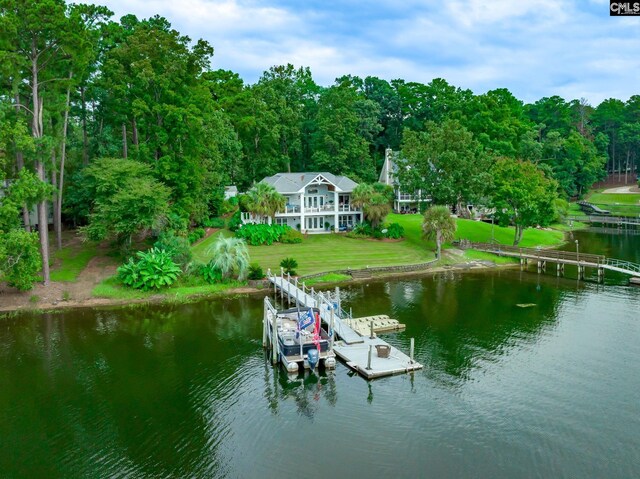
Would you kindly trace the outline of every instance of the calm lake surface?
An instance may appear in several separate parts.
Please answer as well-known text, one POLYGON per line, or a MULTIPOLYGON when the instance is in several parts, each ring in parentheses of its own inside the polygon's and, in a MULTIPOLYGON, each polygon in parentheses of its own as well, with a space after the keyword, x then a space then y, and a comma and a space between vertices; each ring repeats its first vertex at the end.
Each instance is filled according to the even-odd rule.
MULTIPOLYGON (((426 366, 421 372, 366 382, 339 363, 335 372, 293 380, 265 360, 261 345, 261 298, 241 298, 192 304, 28 315, 0 320, 0 478, 150 477, 317 478, 323 477, 640 478, 640 288, 628 287, 622 277, 608 275, 606 285, 576 281, 568 268, 566 278, 513 270, 460 273, 455 271, 419 278, 367 283, 345 289, 343 303, 357 315, 388 314, 407 324, 406 332, 384 336, 391 343, 407 351, 410 337, 416 337, 416 358, 426 366)), ((606 254, 640 262, 640 236, 615 237, 582 232, 577 234, 582 252, 601 252, 594 248, 611 248, 606 254)))

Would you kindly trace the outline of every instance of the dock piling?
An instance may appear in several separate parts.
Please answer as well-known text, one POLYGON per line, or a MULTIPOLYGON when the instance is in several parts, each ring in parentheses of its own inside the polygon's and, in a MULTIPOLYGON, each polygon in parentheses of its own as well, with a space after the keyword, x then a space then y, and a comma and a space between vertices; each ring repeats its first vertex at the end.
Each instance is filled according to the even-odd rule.
POLYGON ((410 338, 410 363, 413 364, 414 362, 414 337, 410 338))
POLYGON ((368 358, 366 370, 371 370, 371 366, 372 356, 373 345, 369 345, 368 358))

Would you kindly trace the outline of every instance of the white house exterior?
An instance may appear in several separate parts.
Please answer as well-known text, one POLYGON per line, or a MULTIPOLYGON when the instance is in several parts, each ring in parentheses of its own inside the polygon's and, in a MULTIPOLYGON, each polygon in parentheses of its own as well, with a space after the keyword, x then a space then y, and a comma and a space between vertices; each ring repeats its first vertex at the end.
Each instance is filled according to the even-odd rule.
POLYGON ((401 191, 397 176, 397 160, 399 153, 387 148, 385 151, 385 159, 379 179, 379 182, 393 187, 395 195, 393 208, 395 212, 418 212, 421 199, 421 192, 419 189, 416 195, 401 191))
MULTIPOLYGON (((345 231, 349 230, 363 219, 362 210, 351 206, 351 193, 358 184, 345 176, 339 176, 324 172, 308 172, 304 173, 280 173, 263 179, 262 182, 271 185, 286 198, 286 205, 284 210, 275 214, 275 223, 289 226, 304 233, 328 233, 332 231, 345 231)), ((249 213, 242 213, 243 223, 258 223, 262 220, 249 213)))

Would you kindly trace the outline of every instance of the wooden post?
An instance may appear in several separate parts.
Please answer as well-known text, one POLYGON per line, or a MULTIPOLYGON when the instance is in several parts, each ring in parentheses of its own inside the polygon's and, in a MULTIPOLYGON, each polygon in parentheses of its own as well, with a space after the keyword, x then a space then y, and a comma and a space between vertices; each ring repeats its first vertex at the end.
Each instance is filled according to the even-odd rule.
POLYGON ((414 337, 410 338, 410 363, 413 364, 414 362, 414 337))
POLYGON ((272 312, 272 332, 271 336, 272 354, 272 364, 276 365, 278 358, 278 350, 277 327, 277 314, 272 312))
POLYGON ((370 339, 374 339, 374 324, 373 319, 370 323, 370 339))
POLYGON ((329 344, 330 351, 333 351, 333 347, 335 334, 334 329, 334 308, 332 306, 330 316, 329 336, 330 346, 329 344))
POLYGON ((340 289, 341 288, 337 287, 335 289, 336 300, 338 313, 339 312, 341 311, 340 289))
POLYGON ((268 299, 269 298, 265 297, 263 303, 263 337, 262 341, 263 347, 264 349, 267 345, 267 327, 268 315, 267 313, 269 309, 268 308, 268 299))
POLYGON ((372 353, 373 345, 370 345, 369 348, 368 357, 367 368, 365 369, 369 370, 371 369, 372 353))

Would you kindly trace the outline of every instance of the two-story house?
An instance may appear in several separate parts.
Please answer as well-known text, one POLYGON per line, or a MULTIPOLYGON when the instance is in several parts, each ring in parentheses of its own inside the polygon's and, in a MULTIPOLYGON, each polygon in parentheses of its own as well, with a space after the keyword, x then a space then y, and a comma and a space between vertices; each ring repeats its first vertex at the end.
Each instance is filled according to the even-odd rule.
MULTIPOLYGON (((345 176, 340 176, 325 172, 308 172, 304 173, 280 173, 265 178, 261 181, 271 185, 286 198, 285 210, 275 213, 275 223, 289 226, 304 233, 327 233, 333 231, 345 231, 349 230, 363 219, 362 210, 351 206, 351 193, 358 184, 345 176)), ((243 213, 242 217, 243 223, 257 223, 259 219, 248 213, 243 213)))
POLYGON ((387 148, 385 151, 385 159, 381 173, 379 178, 379 182, 393 187, 395 195, 393 207, 394 211, 399 213, 408 212, 419 212, 420 203, 422 194, 420 190, 413 194, 402 191, 398 182, 397 173, 398 169, 397 160, 399 153, 387 148))

